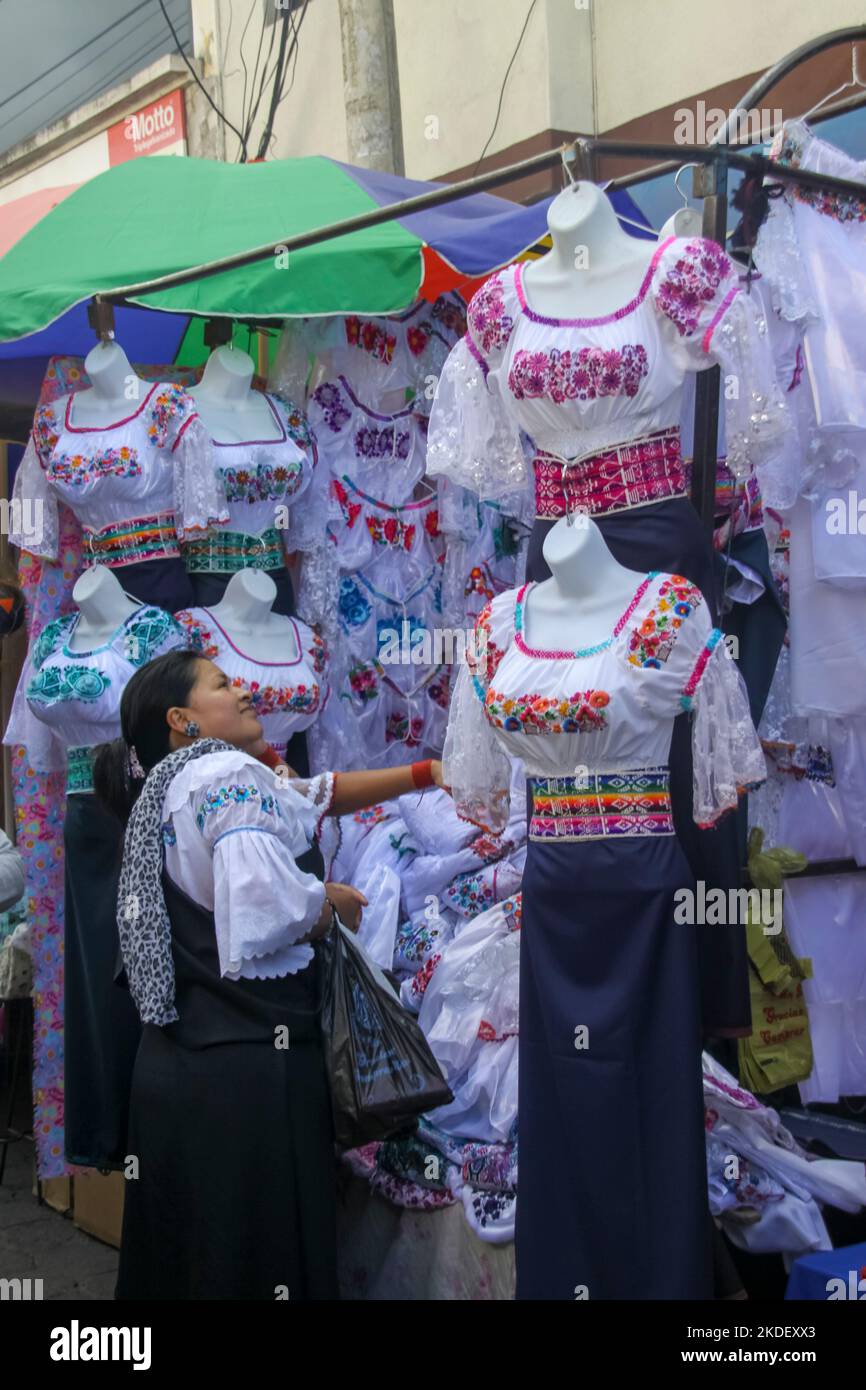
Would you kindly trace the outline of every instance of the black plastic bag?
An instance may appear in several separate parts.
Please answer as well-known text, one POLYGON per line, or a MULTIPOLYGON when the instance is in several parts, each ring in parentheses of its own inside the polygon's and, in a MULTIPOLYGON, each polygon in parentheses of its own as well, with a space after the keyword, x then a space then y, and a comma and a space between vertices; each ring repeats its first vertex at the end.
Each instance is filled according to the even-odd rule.
POLYGON ((336 1143, 345 1150, 412 1128, 420 1115, 450 1102, 454 1097, 415 1018, 403 1006, 379 967, 365 956, 352 934, 340 923, 318 946, 323 977, 321 1023, 330 1087, 336 1143))

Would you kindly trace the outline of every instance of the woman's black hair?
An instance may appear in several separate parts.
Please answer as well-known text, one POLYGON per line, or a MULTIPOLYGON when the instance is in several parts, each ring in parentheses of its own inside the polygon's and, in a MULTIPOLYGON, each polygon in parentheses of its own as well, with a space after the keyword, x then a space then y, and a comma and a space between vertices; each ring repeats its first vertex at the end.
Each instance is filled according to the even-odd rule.
POLYGON ((93 777, 95 793, 107 808, 125 824, 143 784, 143 779, 131 777, 129 758, 132 747, 144 771, 148 772, 171 751, 166 713, 170 707, 188 705, 190 693, 197 680, 200 654, 190 648, 171 651, 153 660, 136 672, 123 690, 120 707, 122 737, 101 747, 95 761, 93 777))

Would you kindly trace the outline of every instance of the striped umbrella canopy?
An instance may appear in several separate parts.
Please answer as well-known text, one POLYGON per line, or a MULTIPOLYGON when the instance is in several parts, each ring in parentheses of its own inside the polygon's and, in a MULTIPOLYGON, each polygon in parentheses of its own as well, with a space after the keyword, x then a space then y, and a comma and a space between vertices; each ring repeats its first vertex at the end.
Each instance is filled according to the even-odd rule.
MULTIPOLYGON (((73 351, 84 327, 86 301, 96 294, 123 294, 129 287, 266 246, 274 249, 265 258, 176 286, 127 296, 129 304, 174 316, 169 335, 177 351, 183 318, 223 316, 258 321, 296 316, 357 313, 376 315, 396 312, 455 288, 466 294, 495 269, 531 251, 545 235, 548 199, 527 208, 487 193, 471 194, 451 203, 341 235, 285 254, 279 248, 287 239, 441 187, 315 156, 250 164, 234 164, 184 157, 144 158, 120 164, 80 186, 49 211, 0 258, 0 355, 9 357, 73 351)), ((132 307, 124 311, 129 332, 154 335, 153 315, 132 307)), ((633 218, 646 221, 625 194, 619 196, 633 218)), ((130 352, 136 349, 118 318, 118 332, 130 352)), ((168 359, 150 342, 149 358, 168 359)))

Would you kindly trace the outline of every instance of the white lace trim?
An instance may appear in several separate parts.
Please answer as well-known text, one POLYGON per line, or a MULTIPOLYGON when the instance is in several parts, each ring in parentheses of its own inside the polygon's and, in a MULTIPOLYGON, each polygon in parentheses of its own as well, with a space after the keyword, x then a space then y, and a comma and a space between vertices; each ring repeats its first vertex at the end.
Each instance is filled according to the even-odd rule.
POLYGON ((444 475, 456 483, 471 490, 484 500, 500 500, 525 491, 529 482, 529 469, 519 430, 509 415, 491 377, 487 380, 480 364, 470 351, 466 339, 462 339, 449 354, 440 376, 430 416, 427 457, 427 475, 444 475))
POLYGON ((200 417, 191 418, 181 434, 172 454, 176 529, 179 540, 194 539, 213 526, 227 524, 230 513, 217 472, 213 448, 200 417))
POLYGON ((767 774, 765 758, 751 717, 746 689, 741 674, 721 639, 708 659, 694 697, 694 714, 692 726, 693 773, 693 810, 695 823, 702 826, 712 825, 727 811, 735 809, 742 790, 763 783, 767 774))
POLYGON ((463 662, 460 667, 451 702, 448 725, 442 758, 445 783, 450 788, 458 814, 493 833, 501 833, 509 822, 511 766, 487 719, 467 665, 463 662))
POLYGON ((9 537, 10 544, 45 559, 56 560, 59 552, 59 523, 57 499, 51 489, 41 465, 32 434, 16 473, 13 489, 9 537))

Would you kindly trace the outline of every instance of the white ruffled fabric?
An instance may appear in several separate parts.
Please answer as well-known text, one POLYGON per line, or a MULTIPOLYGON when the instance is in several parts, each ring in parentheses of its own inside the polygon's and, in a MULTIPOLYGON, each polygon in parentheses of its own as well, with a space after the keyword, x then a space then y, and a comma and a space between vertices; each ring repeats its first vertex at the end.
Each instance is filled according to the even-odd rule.
POLYGON ((167 872, 185 893, 214 915, 221 974, 230 979, 268 979, 298 972, 314 959, 311 945, 298 943, 317 922, 324 900, 324 886, 316 877, 299 870, 294 860, 310 846, 320 816, 328 809, 334 788, 331 776, 293 782, 280 777, 246 753, 236 750, 206 755, 187 764, 169 786, 163 806, 163 831, 167 872))
POLYGON ((190 419, 172 448, 175 525, 179 540, 194 539, 212 527, 226 524, 229 519, 229 509, 216 468, 213 447, 200 418, 196 415, 190 419))
POLYGON ((57 500, 41 466, 34 441, 31 435, 15 476, 12 497, 10 543, 32 554, 52 561, 57 559, 59 544, 59 521, 57 500))
POLYGON ((450 706, 449 719, 442 757, 445 784, 449 787, 459 814, 466 819, 494 833, 502 832, 508 823, 510 801, 511 765, 489 722, 473 685, 473 677, 465 661, 460 667, 450 706))
POLYGON ((527 456, 517 427, 501 398, 494 380, 487 377, 464 337, 453 349, 444 365, 436 390, 428 431, 427 473, 444 475, 451 481, 473 491, 483 500, 503 501, 523 493, 529 485, 530 477, 527 456))
POLYGON ((766 760, 751 717, 745 683, 723 640, 719 640, 708 660, 694 695, 692 731, 693 768, 693 812, 696 823, 703 827, 712 825, 726 812, 735 808, 743 791, 761 784, 767 778, 766 760))

